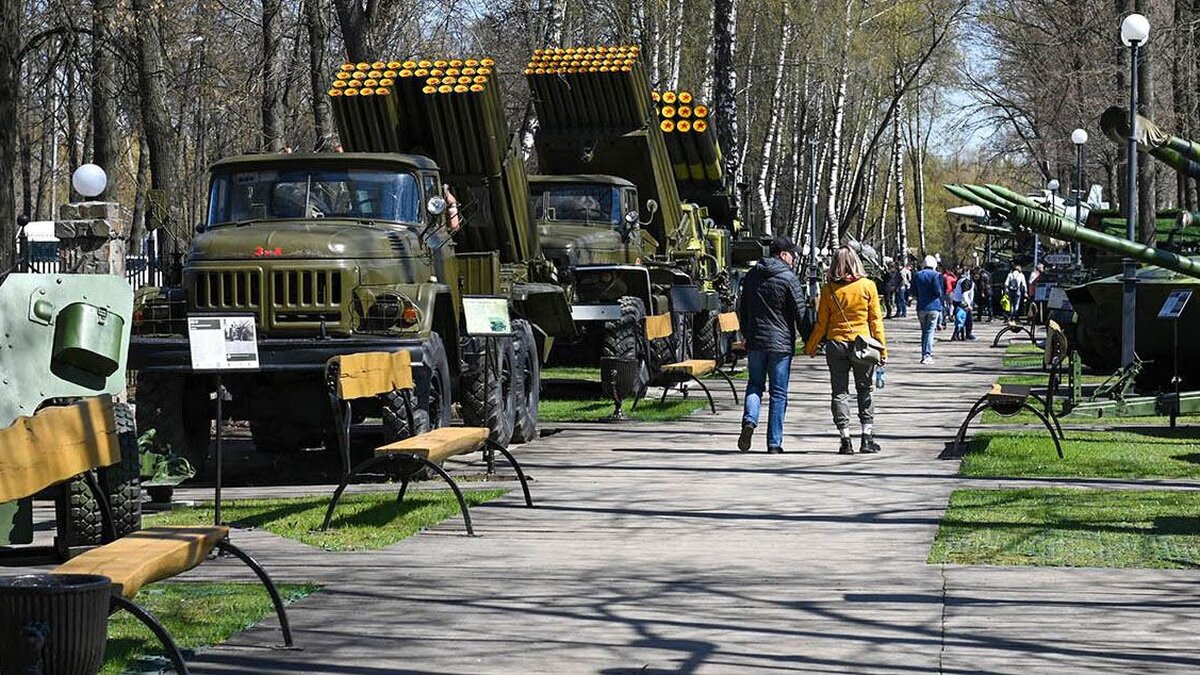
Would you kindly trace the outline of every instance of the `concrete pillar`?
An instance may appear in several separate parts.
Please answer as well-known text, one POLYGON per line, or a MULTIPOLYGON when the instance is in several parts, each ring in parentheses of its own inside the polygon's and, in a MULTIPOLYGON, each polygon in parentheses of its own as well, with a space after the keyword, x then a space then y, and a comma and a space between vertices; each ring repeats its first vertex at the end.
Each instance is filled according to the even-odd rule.
POLYGON ((64 272, 80 274, 112 274, 124 277, 130 222, 122 217, 120 205, 114 202, 76 202, 60 205, 59 219, 55 221, 55 235, 59 240, 59 259, 64 272))

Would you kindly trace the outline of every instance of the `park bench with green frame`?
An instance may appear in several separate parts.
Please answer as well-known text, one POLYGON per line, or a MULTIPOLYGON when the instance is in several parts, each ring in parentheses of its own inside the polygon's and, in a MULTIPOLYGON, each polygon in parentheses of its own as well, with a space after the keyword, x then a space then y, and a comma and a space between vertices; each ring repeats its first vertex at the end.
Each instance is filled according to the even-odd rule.
POLYGON ((177 673, 189 673, 180 651, 167 631, 152 615, 133 601, 142 587, 153 582, 172 578, 199 566, 214 550, 234 556, 251 568, 268 591, 278 618, 286 647, 292 647, 293 641, 285 606, 271 578, 255 560, 228 541, 228 526, 146 528, 116 539, 110 505, 93 471, 120 462, 121 454, 112 400, 108 395, 84 399, 71 405, 46 407, 29 417, 20 417, 0 434, 0 502, 28 497, 48 487, 82 476, 100 505, 105 544, 85 552, 52 570, 52 574, 82 574, 109 577, 112 587, 110 614, 124 609, 148 627, 162 644, 177 673))
POLYGON ((320 530, 326 530, 330 527, 338 502, 353 479, 374 470, 401 481, 396 503, 403 500, 410 482, 427 470, 437 475, 447 483, 458 501, 468 535, 474 536, 474 532, 467 503, 457 483, 440 464, 448 458, 483 451, 490 475, 494 470, 494 451, 502 454, 513 468, 521 485, 527 507, 533 506, 527 479, 520 465, 507 448, 489 438, 489 429, 473 427, 443 427, 421 432, 416 425, 414 386, 410 353, 406 351, 392 352, 367 352, 333 357, 326 364, 326 380, 338 430, 338 441, 343 463, 343 476, 330 501, 320 530), (400 391, 409 430, 415 435, 374 448, 373 456, 352 467, 350 457, 351 402, 355 400, 388 395, 400 391))
MULTIPOLYGON (((719 369, 717 361, 709 359, 689 359, 681 362, 660 364, 649 385, 663 387, 663 392, 659 403, 664 402, 671 388, 693 381, 700 386, 708 401, 712 415, 717 413, 715 402, 709 389, 700 378, 714 373, 719 375, 728 383, 736 404, 740 402, 736 389, 728 374, 719 369)), ((645 330, 647 340, 652 340, 670 337, 673 333, 672 318, 669 313, 655 316, 647 317, 645 330)), ((635 398, 632 408, 636 410, 639 399, 635 398)), ((686 399, 687 390, 682 389, 686 399)), ((717 328, 720 330, 720 321, 717 328)))

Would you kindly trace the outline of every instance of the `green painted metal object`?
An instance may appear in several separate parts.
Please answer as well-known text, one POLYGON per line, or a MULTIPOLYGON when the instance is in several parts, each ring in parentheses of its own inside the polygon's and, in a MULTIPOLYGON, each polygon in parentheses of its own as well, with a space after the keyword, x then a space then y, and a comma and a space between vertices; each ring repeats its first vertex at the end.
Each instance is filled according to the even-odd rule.
MULTIPOLYGON (((1182 174, 1193 177, 1200 177, 1200 145, 1191 140, 1169 134, 1146 117, 1138 115, 1136 140, 1140 151, 1147 152, 1182 174)), ((1128 109, 1115 106, 1109 108, 1101 115, 1100 124, 1105 134, 1115 142, 1124 145, 1129 139, 1128 109)))

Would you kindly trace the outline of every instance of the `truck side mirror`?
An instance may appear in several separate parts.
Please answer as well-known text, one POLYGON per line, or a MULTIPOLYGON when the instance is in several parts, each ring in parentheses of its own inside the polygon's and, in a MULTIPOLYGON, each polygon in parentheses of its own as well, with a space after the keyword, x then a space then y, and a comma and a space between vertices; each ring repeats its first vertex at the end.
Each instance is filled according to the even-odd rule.
POLYGON ((652 199, 648 199, 646 203, 646 208, 649 213, 651 218, 659 210, 659 206, 656 200, 652 199))

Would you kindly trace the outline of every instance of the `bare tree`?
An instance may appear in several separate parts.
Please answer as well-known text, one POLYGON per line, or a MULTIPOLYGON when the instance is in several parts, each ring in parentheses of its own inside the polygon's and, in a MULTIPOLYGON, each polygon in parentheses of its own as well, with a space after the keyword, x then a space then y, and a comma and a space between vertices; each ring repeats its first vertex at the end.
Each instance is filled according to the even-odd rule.
POLYGON ((328 59, 327 52, 327 45, 329 38, 329 28, 325 19, 326 4, 321 0, 302 0, 305 26, 307 33, 309 49, 309 74, 311 106, 315 136, 314 149, 320 151, 333 149, 334 132, 332 126, 330 110, 326 95, 328 59))
POLYGON ((94 0, 92 14, 92 115, 93 161, 108 173, 108 186, 98 199, 115 198, 118 194, 119 173, 116 169, 118 161, 117 140, 119 133, 117 119, 117 92, 118 88, 115 50, 117 41, 118 0, 94 0))
MULTIPOLYGON (((737 0, 714 0, 714 83, 716 122, 718 142, 725 152, 724 171, 731 183, 736 185, 740 176, 741 159, 739 152, 738 103, 737 99, 738 81, 735 54, 735 42, 737 22, 737 0)), ((738 191, 734 190, 735 211, 738 201, 738 191)))
POLYGON ((261 147, 272 152, 280 152, 285 148, 284 129, 284 98, 285 92, 283 34, 283 21, 281 0, 261 0, 262 52, 261 147))
POLYGON ((163 53, 160 20, 152 0, 131 0, 134 11, 138 52, 138 79, 141 107, 142 124, 148 150, 152 189, 154 189, 160 208, 165 207, 170 221, 168 233, 178 242, 186 242, 190 237, 190 229, 177 215, 178 205, 175 200, 179 197, 175 188, 177 158, 172 126, 168 110, 167 67, 163 53))
POLYGON ((6 92, 0 98, 0 132, 0 275, 16 265, 16 196, 14 188, 14 168, 16 164, 16 136, 9 131, 16 127, 20 78, 19 55, 22 43, 22 13, 20 3, 9 1, 0 3, 0 91, 6 92))

